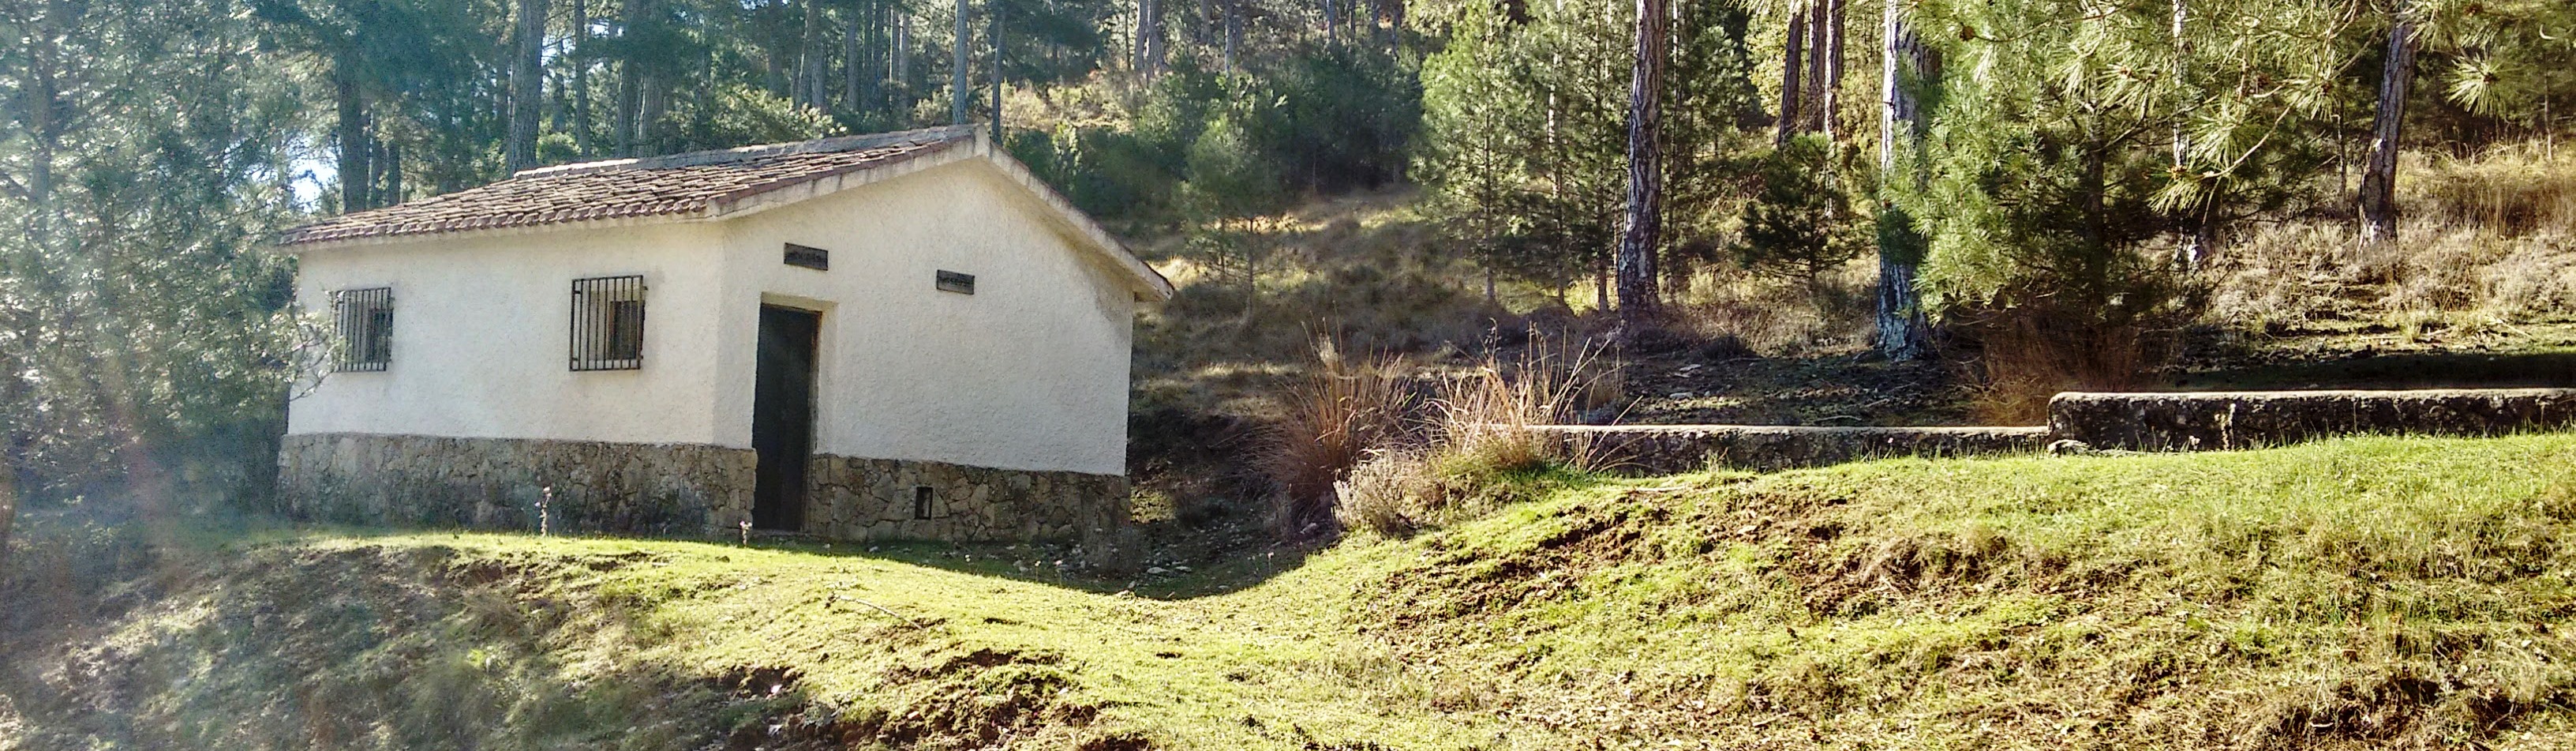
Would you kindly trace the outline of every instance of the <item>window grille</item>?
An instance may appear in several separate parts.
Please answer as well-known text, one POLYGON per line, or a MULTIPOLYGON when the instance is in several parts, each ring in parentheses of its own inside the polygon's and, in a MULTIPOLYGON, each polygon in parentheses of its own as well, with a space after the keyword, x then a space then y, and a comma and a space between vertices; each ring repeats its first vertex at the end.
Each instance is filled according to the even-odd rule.
POLYGON ((393 303, 390 287, 342 290, 332 293, 333 310, 339 347, 334 362, 334 371, 386 371, 390 365, 393 316, 393 303))
POLYGON ((570 332, 571 352, 570 369, 576 371, 641 369, 645 329, 645 285, 642 275, 577 279, 573 281, 570 332))

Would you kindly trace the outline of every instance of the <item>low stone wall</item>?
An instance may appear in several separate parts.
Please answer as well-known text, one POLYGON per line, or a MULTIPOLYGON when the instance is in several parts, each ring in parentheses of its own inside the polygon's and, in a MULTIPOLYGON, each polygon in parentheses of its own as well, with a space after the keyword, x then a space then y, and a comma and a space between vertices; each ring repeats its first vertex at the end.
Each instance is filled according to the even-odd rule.
POLYGON ((1959 456, 2039 450, 2049 438, 2045 427, 1841 427, 1701 425, 1624 425, 1620 426, 1541 426, 1536 429, 1561 444, 1573 444, 1602 458, 1612 471, 1637 474, 1666 474, 1697 471, 1713 466, 1763 470, 1816 466, 1863 459, 1899 456, 1959 456))
POLYGON ((2576 389, 2438 389, 2430 390, 2153 393, 2061 393, 2049 404, 2052 438, 2079 441, 2093 448, 2140 450, 2236 449, 2278 445, 2314 438, 2348 434, 2495 435, 2525 430, 2576 427, 2576 389))
MULTIPOLYGON (((731 539, 751 512, 757 460, 753 451, 716 446, 358 434, 286 435, 279 454, 279 487, 288 509, 303 518, 352 524, 534 530, 543 488, 554 488, 548 512, 554 530, 731 539)), ((804 533, 833 539, 876 540, 1011 541, 1045 539, 1108 541, 1127 521, 1127 485, 1123 476, 1008 470, 937 463, 817 455, 811 464, 804 533), (919 518, 916 500, 921 487, 931 488, 928 518, 919 518)))

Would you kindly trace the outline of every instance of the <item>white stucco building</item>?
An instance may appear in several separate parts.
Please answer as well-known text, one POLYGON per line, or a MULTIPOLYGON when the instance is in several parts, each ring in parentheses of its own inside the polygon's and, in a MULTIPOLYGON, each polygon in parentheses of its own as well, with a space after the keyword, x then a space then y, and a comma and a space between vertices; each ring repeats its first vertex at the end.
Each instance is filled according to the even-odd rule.
POLYGON ((331 219, 289 231, 279 243, 299 257, 299 299, 308 310, 330 311, 342 346, 332 373, 291 404, 280 481, 297 510, 319 517, 371 522, 532 526, 537 504, 552 487, 549 515, 559 527, 672 534, 730 533, 741 523, 840 538, 1013 539, 1078 535, 1125 514, 1124 452, 1132 319, 1137 304, 1169 298, 1171 285, 972 128, 957 127, 535 169, 488 186, 331 219))

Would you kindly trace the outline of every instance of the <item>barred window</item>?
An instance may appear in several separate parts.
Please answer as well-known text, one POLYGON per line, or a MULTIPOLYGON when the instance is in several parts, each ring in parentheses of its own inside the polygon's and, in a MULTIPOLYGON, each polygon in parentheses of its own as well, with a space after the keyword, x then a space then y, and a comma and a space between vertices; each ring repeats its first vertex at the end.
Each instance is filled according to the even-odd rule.
POLYGON ((334 371, 386 371, 390 364, 393 317, 393 301, 389 287, 339 290, 331 294, 338 348, 334 361, 334 371))
POLYGON ((571 337, 571 371, 641 369, 645 329, 645 295, 647 290, 642 275, 576 279, 572 286, 571 337))

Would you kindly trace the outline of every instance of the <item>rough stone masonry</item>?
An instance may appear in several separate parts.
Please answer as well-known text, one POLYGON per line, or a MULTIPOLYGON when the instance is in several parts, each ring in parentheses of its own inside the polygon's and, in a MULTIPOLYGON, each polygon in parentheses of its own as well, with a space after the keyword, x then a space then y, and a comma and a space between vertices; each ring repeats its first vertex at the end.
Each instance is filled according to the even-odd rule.
POLYGON ((2052 399, 2047 427, 1843 427, 1694 425, 1534 426, 1543 434, 1573 450, 1599 457, 1613 471, 1648 475, 1694 471, 1710 466, 1771 470, 1895 456, 1954 456, 2023 452, 2064 444, 2081 448, 2147 451, 2254 448, 2346 434, 2484 435, 2576 427, 2576 388, 2347 391, 2111 393, 2062 393, 2052 399))
MULTIPOLYGON (((535 530, 541 500, 553 530, 729 539, 750 516, 756 464, 753 451, 701 445, 351 434, 311 434, 286 436, 280 450, 280 489, 290 509, 305 518, 354 524, 535 530)), ((901 539, 970 542, 1049 540, 1109 541, 1126 524, 1128 486, 1124 477, 1067 472, 1007 470, 940 463, 817 455, 811 464, 803 533, 830 539, 873 541, 901 539)))

